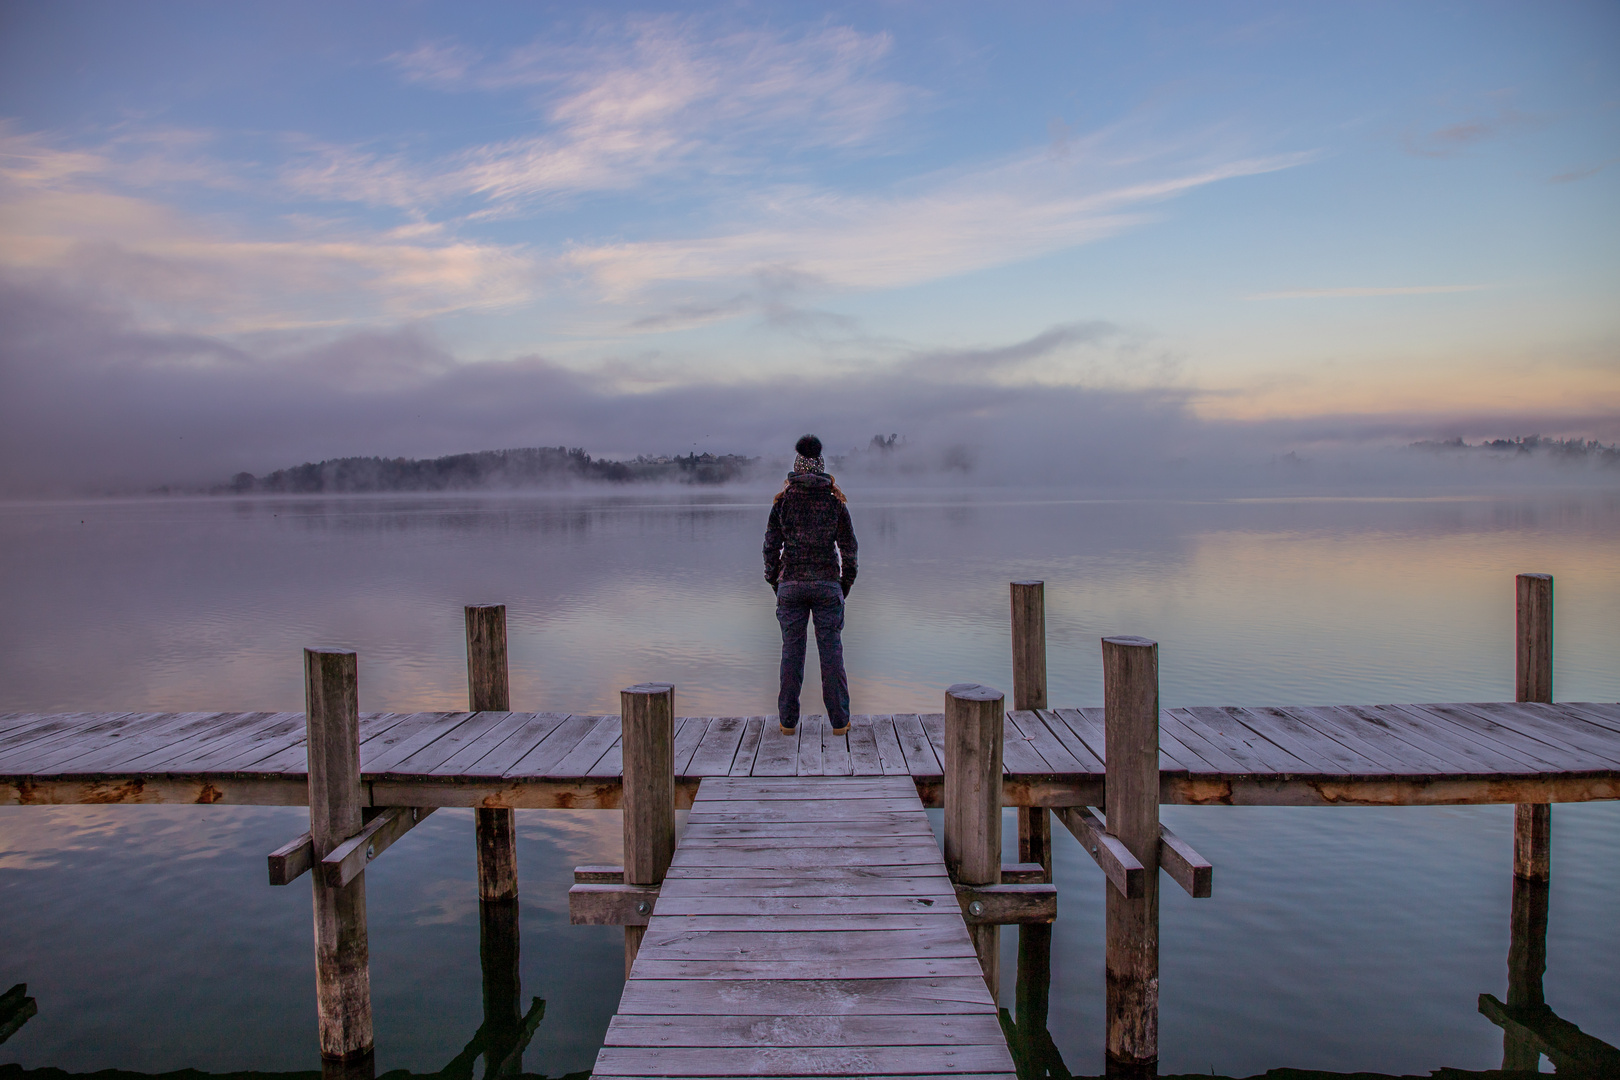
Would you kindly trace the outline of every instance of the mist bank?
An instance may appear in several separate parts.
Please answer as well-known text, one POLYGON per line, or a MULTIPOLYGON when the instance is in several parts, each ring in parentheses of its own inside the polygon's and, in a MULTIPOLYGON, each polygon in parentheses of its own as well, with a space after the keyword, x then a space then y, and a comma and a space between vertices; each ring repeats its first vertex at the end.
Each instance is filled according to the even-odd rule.
POLYGON ((320 340, 289 334, 248 342, 142 328, 131 313, 46 283, 0 282, 0 493, 13 497, 146 493, 160 486, 206 490, 244 473, 258 478, 306 464, 357 458, 433 460, 500 447, 576 447, 597 461, 631 462, 651 454, 761 457, 765 479, 779 476, 800 433, 819 433, 840 470, 875 482, 1084 487, 1112 490, 1441 490, 1550 483, 1617 485, 1620 473, 1590 457, 1577 460, 1547 453, 1415 452, 1408 444, 1424 440, 1513 438, 1527 433, 1613 442, 1620 434, 1620 417, 1523 414, 1343 415, 1238 423, 1201 418, 1198 391, 1179 387, 1117 388, 1033 382, 1019 365, 1082 341, 1107 340, 1107 324, 1074 324, 999 348, 924 353, 823 377, 796 376, 750 381, 697 380, 633 390, 610 370, 585 372, 539 357, 463 363, 421 328, 396 328, 320 340))

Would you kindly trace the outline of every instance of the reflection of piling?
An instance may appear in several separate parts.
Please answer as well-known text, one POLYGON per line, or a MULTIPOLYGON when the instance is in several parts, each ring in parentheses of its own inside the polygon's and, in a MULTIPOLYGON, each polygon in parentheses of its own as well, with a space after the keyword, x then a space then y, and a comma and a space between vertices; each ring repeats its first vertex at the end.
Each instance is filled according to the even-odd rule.
MULTIPOLYGON (((510 711, 507 643, 506 610, 504 605, 465 607, 468 666, 469 706, 472 711, 510 711)), ((480 901, 515 901, 518 895, 514 811, 503 808, 478 808, 475 812, 475 823, 480 901)))
MULTIPOLYGON (((1044 583, 1040 581, 1011 582, 1011 609, 1013 676, 1013 709, 1018 710, 1039 710, 1048 708, 1044 611, 1044 583)), ((1018 807, 1019 862, 1040 864, 1044 869, 1043 882, 1052 882, 1050 813, 1045 806, 1018 807)))
POLYGON ((481 901, 480 906, 480 957, 483 981, 483 1001, 482 1050, 486 1059, 485 1076, 522 1073, 523 1018, 520 1008, 520 947, 517 900, 500 901, 481 901))
POLYGON ((1107 831, 1119 840, 1144 867, 1141 895, 1129 898, 1116 888, 1106 888, 1106 1052, 1109 1075, 1153 1075, 1157 1064, 1158 984, 1158 872, 1160 839, 1158 737, 1159 704, 1157 642, 1137 637, 1111 637, 1102 641, 1104 673, 1107 831))
POLYGON ((362 821, 356 653, 305 649, 305 664, 310 832, 317 872, 312 874, 316 953, 317 1000, 323 1071, 330 1076, 370 1077, 372 1069, 373 1036, 370 998, 364 873, 358 874, 344 886, 330 884, 318 865, 333 849, 361 831, 362 821))
MULTIPOLYGON (((1004 724, 1004 696, 998 691, 982 685, 965 683, 950 686, 945 698, 944 823, 944 859, 952 881, 958 885, 999 885, 1001 881, 1001 812, 1004 724)), ((999 925, 970 923, 968 929, 993 1001, 999 999, 999 925)))
MULTIPOLYGON (((675 839, 673 763, 673 687, 667 684, 643 684, 621 691, 623 783, 624 884, 654 886, 661 884, 674 855, 675 839)), ((647 926, 628 924, 625 928, 625 972, 628 977, 647 926)))
MULTIPOLYGON (((1508 978, 1507 1008, 1520 1015, 1537 1012, 1546 1008, 1543 990, 1543 978, 1546 968, 1546 941, 1549 888, 1548 882, 1515 875, 1513 882, 1508 978)), ((1503 1070, 1539 1070, 1540 1052, 1536 1040, 1528 1037, 1521 1027, 1504 1028, 1503 1070)))

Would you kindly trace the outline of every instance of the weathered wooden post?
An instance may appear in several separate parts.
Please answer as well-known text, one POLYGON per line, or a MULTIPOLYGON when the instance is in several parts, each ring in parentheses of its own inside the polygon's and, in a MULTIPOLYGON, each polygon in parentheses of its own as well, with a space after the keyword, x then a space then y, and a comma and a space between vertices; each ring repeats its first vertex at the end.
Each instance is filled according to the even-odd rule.
MULTIPOLYGON (((673 752, 673 687, 667 684, 648 683, 621 690, 623 781, 624 884, 648 886, 661 884, 671 862, 675 847, 673 752)), ((627 925, 625 929, 625 969, 627 978, 647 927, 627 925)))
MULTIPOLYGON (((991 687, 967 683, 952 685, 946 692, 945 713, 944 812, 944 857, 952 881, 968 885, 998 885, 1001 881, 1001 827, 1004 719, 1004 695, 991 687)), ((968 925, 992 1000, 999 1000, 999 925, 968 925)))
MULTIPOLYGON (((510 711, 510 702, 505 605, 465 607, 468 666, 469 706, 472 711, 510 711)), ((474 811, 480 901, 515 901, 518 896, 516 863, 514 811, 506 808, 479 808, 474 811)))
POLYGON ((1140 637, 1122 636, 1102 639, 1105 709, 1106 827, 1145 868, 1141 896, 1129 899, 1116 888, 1106 888, 1106 1056, 1110 1075, 1152 1075, 1157 1071, 1158 971, 1159 764, 1158 759, 1159 703, 1157 642, 1140 637))
MULTIPOLYGON (((1552 703, 1553 659, 1553 577, 1547 574, 1519 574, 1516 580, 1516 701, 1552 703)), ((1520 804, 1515 807, 1514 871, 1517 876, 1545 882, 1550 879, 1550 804, 1520 804)))
MULTIPOLYGON (((1011 605, 1014 711, 1048 709, 1044 610, 1044 581, 1019 581, 1010 583, 1011 605)), ((1018 811, 1019 862, 1038 863, 1043 867, 1043 882, 1052 882, 1051 829, 1050 812, 1044 807, 1020 807, 1018 811)), ((1042 932, 1050 933, 1050 927, 1039 927, 1042 932)))
MULTIPOLYGON (((305 649, 305 663, 310 835, 316 864, 362 829, 362 805, 356 653, 346 651, 305 649)), ((312 873, 319 1036, 324 1071, 350 1075, 367 1072, 373 1049, 364 873, 358 874, 344 886, 329 885, 323 872, 312 873)))

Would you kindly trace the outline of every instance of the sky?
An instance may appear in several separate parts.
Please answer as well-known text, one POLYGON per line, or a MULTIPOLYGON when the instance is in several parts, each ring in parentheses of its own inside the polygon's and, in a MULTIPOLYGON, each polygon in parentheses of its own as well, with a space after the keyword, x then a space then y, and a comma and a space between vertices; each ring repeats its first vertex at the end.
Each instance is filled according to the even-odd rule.
POLYGON ((347 454, 422 456, 528 444, 582 446, 597 455, 771 451, 812 429, 836 449, 894 432, 912 444, 1041 457, 1261 455, 1531 434, 1620 440, 1620 5, 1599 3, 735 3, 715 6, 512 3, 0 3, 0 492, 198 482, 347 454))

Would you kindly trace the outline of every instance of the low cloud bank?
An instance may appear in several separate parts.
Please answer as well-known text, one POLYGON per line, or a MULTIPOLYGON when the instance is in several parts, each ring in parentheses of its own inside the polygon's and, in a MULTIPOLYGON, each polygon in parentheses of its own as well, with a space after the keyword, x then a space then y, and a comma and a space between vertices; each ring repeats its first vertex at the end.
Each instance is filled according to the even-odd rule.
POLYGON ((140 329, 131 316, 44 283, 0 283, 0 493, 12 496, 141 492, 162 485, 202 488, 307 462, 355 456, 424 458, 505 447, 580 446, 599 458, 712 453, 784 458, 796 435, 815 430, 848 471, 874 482, 1083 486, 1118 490, 1144 488, 1309 490, 1369 486, 1438 489, 1547 481, 1620 486, 1620 471, 1593 459, 1559 459, 1549 454, 1426 453, 1407 449, 1413 441, 1451 437, 1586 436, 1612 440, 1620 433, 1617 417, 1484 416, 1324 417, 1242 424, 1199 420, 1191 393, 1177 389, 1113 390, 1013 381, 995 359, 1040 348, 1043 341, 1106 336, 1106 323, 1061 328, 991 353, 929 354, 851 375, 748 383, 694 383, 635 394, 539 358, 461 364, 424 332, 397 328, 290 347, 285 340, 257 349, 208 337, 140 329), (901 436, 880 449, 873 434, 901 436))

